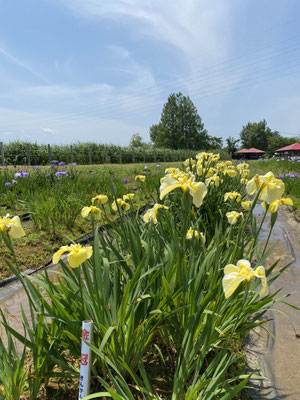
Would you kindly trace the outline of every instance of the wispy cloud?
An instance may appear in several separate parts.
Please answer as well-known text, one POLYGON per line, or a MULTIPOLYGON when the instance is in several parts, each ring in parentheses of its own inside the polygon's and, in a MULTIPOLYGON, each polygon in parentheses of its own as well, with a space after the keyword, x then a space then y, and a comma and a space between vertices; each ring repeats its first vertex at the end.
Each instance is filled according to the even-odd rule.
POLYGON ((87 18, 102 18, 119 20, 137 33, 136 38, 151 37, 158 42, 165 42, 177 49, 186 57, 191 65, 202 65, 222 58, 227 54, 230 36, 228 28, 233 17, 232 8, 228 2, 218 0, 213 2, 206 0, 200 2, 195 0, 163 0, 154 0, 150 2, 146 0, 105 0, 100 2, 96 0, 58 0, 68 7, 77 15, 87 18))
POLYGON ((25 70, 35 77, 42 81, 46 82, 46 79, 30 65, 26 62, 17 57, 10 52, 1 44, 0 45, 0 55, 4 56, 8 61, 21 68, 25 70))

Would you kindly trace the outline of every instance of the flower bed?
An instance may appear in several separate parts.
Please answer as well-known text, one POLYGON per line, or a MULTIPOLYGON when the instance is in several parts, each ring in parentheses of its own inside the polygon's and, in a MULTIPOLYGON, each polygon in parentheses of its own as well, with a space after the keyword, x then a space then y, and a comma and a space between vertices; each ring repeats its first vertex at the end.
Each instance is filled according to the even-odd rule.
MULTIPOLYGON (((58 262, 64 252, 68 254, 68 265, 61 261, 62 270, 54 283, 46 273, 39 277, 22 277, 15 263, 9 263, 10 268, 22 282, 27 293, 33 318, 31 322, 24 316, 25 335, 21 335, 8 326, 3 315, 3 324, 10 339, 14 336, 29 350, 31 357, 30 371, 23 369, 24 357, 19 357, 12 344, 7 351, 0 345, 0 381, 7 399, 19 399, 26 388, 30 400, 38 398, 43 386, 46 391, 51 379, 59 377, 79 379, 78 361, 83 358, 80 352, 81 321, 91 319, 94 323, 93 338, 92 395, 85 398, 150 399, 226 400, 236 398, 247 384, 250 376, 241 371, 241 344, 251 329, 264 324, 263 315, 278 299, 275 294, 269 294, 268 288, 280 273, 271 275, 276 264, 268 265, 268 241, 262 247, 258 239, 264 218, 258 226, 252 210, 258 202, 263 202, 266 214, 271 213, 271 231, 275 223, 279 206, 292 203, 284 197, 285 185, 270 172, 262 176, 257 175, 249 181, 249 167, 245 162, 235 167, 231 161, 219 161, 219 156, 209 153, 199 153, 195 159, 185 160, 185 170, 169 167, 157 188, 158 195, 143 216, 129 212, 134 206, 135 198, 129 190, 121 196, 102 191, 83 205, 81 214, 90 219, 96 233, 90 246, 71 245, 61 247, 53 256, 53 261, 58 262), (96 214, 111 227, 105 234, 98 234, 96 214), (108 206, 119 216, 118 224, 112 219, 108 206), (16 373, 18 385, 10 377, 16 373)), ((10 252, 14 255, 13 238, 24 234, 18 220, 2 218, 0 222, 1 235, 10 252)), ((140 186, 147 185, 147 177, 136 181, 140 186)))

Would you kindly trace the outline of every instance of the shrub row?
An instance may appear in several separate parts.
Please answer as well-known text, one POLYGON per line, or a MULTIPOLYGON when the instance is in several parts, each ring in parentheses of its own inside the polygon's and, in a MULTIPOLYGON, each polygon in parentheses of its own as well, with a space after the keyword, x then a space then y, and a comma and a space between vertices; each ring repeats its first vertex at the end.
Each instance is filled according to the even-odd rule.
MULTIPOLYGON (((193 157, 199 152, 194 150, 185 150, 187 149, 178 150, 155 148, 150 148, 146 149, 142 148, 124 147, 116 145, 111 145, 99 144, 90 142, 74 144, 70 146, 66 145, 39 145, 35 143, 30 143, 17 141, 8 143, 3 145, 4 161, 2 155, 1 164, 16 165, 46 165, 50 163, 54 160, 63 161, 67 163, 75 162, 82 165, 89 164, 118 163, 162 162, 167 161, 182 161, 189 157, 193 157)), ((225 151, 222 155, 226 158, 225 151)))

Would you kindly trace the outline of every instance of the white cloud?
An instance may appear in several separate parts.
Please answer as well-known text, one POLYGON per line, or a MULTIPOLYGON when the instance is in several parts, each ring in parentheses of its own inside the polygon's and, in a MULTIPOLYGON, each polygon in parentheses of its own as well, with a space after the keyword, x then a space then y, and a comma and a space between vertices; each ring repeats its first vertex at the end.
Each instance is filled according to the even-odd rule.
POLYGON ((55 135, 56 134, 56 130, 55 129, 47 128, 39 128, 44 132, 50 134, 50 135, 53 134, 55 135))

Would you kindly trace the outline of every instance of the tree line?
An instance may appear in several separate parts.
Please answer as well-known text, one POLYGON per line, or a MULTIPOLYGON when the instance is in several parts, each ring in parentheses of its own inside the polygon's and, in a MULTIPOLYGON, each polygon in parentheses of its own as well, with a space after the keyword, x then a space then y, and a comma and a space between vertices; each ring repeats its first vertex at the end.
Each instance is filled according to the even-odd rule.
POLYGON ((266 120, 252 123, 248 121, 247 125, 243 126, 239 135, 239 139, 230 136, 226 141, 226 146, 223 146, 223 141, 221 137, 210 136, 205 128, 202 120, 198 113, 197 109, 189 97, 179 92, 170 94, 163 108, 159 122, 151 126, 149 130, 151 144, 144 143, 140 135, 136 134, 131 138, 130 147, 145 147, 153 146, 159 148, 200 150, 218 150, 223 148, 232 154, 240 148, 249 148, 254 147, 267 152, 272 152, 277 149, 288 145, 297 142, 297 139, 293 137, 282 137, 279 132, 268 127, 266 120))

